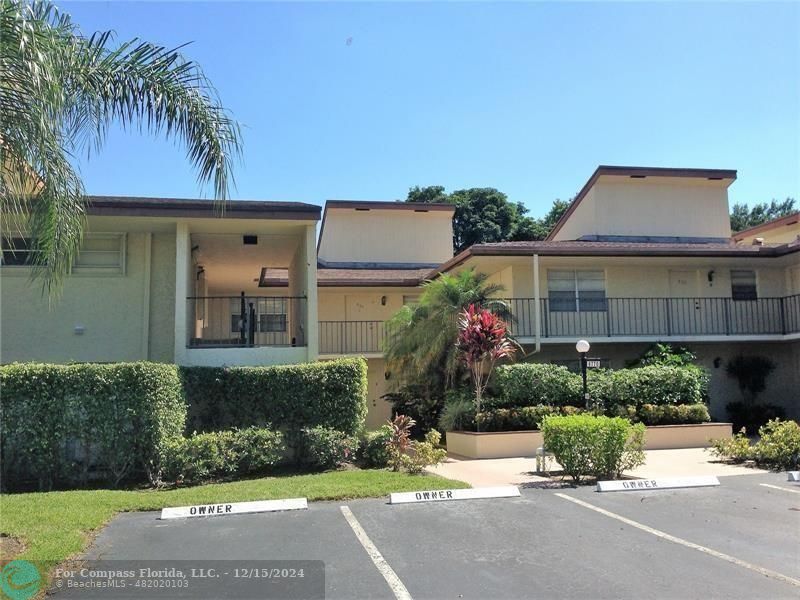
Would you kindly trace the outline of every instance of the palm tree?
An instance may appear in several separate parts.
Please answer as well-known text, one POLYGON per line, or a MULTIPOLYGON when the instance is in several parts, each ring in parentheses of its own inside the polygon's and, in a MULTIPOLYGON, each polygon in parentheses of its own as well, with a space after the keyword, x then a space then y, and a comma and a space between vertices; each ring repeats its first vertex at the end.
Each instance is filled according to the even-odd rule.
POLYGON ((424 382, 431 385, 440 394, 457 378, 461 366, 456 343, 458 336, 458 315, 471 305, 487 308, 507 321, 511 319, 506 302, 493 297, 505 290, 503 285, 488 283, 488 275, 467 269, 453 275, 445 273, 433 280, 425 282, 418 304, 405 306, 393 316, 389 323, 385 355, 389 371, 400 376, 394 381, 404 384, 424 382))
POLYGON ((34 241, 34 276, 42 277, 47 294, 56 291, 79 250, 85 224, 86 202, 82 181, 73 164, 73 157, 80 152, 100 149, 110 125, 115 122, 182 142, 201 184, 212 183, 218 208, 223 209, 232 181, 232 162, 240 153, 240 130, 221 105, 216 92, 197 65, 185 59, 179 51, 135 39, 114 46, 111 31, 84 37, 69 17, 47 1, 0 0, 0 217, 0 228, 23 233, 34 241))

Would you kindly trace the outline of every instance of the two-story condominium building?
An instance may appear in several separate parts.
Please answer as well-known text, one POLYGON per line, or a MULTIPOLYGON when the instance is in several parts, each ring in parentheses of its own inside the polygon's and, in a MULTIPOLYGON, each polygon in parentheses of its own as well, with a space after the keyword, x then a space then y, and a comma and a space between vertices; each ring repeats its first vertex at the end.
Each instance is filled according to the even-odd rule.
POLYGON ((214 212, 211 201, 91 197, 85 244, 59 299, 50 305, 30 279, 25 236, 4 236, 0 288, 0 360, 81 361, 157 360, 189 365, 269 365, 321 360, 347 355, 363 355, 369 366, 369 426, 378 426, 389 414, 389 405, 381 398, 392 380, 381 355, 386 321, 398 308, 417 299, 423 282, 445 272, 475 267, 503 285, 513 316, 512 329, 525 350, 525 360, 576 363, 575 340, 586 337, 592 344, 591 354, 605 366, 622 367, 657 340, 691 346, 711 375, 712 414, 725 419, 724 404, 741 397, 734 381, 725 375, 725 363, 738 354, 767 356, 776 363, 763 399, 784 405, 795 419, 800 416, 800 233, 796 216, 731 236, 727 192, 737 173, 728 170, 598 167, 546 241, 478 244, 452 257, 452 205, 381 202, 327 201, 318 238, 319 207, 300 203, 231 201, 222 216, 214 212))

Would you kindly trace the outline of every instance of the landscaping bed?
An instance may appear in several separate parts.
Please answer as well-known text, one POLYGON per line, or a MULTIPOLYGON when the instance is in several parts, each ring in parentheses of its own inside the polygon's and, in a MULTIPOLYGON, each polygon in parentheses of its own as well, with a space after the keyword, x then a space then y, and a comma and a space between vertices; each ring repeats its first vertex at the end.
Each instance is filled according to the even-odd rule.
MULTIPOLYGON (((474 459, 499 458, 508 458, 524 456, 534 456, 537 448, 543 445, 543 436, 540 430, 489 432, 455 431, 448 432, 446 437, 448 453, 474 459)), ((701 424, 667 425, 646 427, 644 450, 709 447, 712 445, 710 440, 730 438, 732 434, 732 427, 730 423, 705 423, 701 424)))

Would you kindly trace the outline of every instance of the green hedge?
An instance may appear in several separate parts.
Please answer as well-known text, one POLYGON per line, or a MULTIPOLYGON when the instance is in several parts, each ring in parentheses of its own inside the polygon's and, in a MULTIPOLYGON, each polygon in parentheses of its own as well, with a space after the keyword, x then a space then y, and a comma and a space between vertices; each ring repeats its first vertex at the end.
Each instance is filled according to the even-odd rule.
POLYGON ((632 405, 638 408, 645 404, 663 405, 668 404, 695 404, 703 402, 707 398, 708 384, 708 376, 704 369, 693 365, 685 366, 652 365, 636 368, 612 370, 592 371, 588 374, 589 391, 593 399, 600 400, 607 408, 616 405, 632 405))
MULTIPOLYGON (((685 366, 651 365, 637 368, 610 370, 590 370, 588 374, 589 393, 593 399, 600 400, 607 409, 616 406, 635 406, 637 410, 645 404, 701 404, 707 397, 708 375, 702 368, 691 365, 685 366)), ((495 397, 486 401, 487 408, 513 408, 540 405, 564 406, 582 403, 582 383, 580 374, 574 373, 561 366, 542 363, 522 363, 497 367, 494 378, 495 397)))
POLYGON ((486 408, 509 408, 540 405, 565 406, 581 401, 582 385, 580 376, 570 371, 566 367, 543 363, 520 363, 511 365, 500 366, 494 372, 493 383, 497 394, 495 398, 486 400, 486 408))
POLYGON ((618 478, 622 472, 644 464, 645 459, 643 450, 645 427, 642 423, 633 425, 625 419, 616 417, 583 415, 545 417, 542 424, 542 434, 545 447, 551 452, 566 474, 570 475, 576 482, 586 475, 591 475, 599 479, 618 478))
POLYGON ((367 410, 367 362, 360 358, 347 358, 332 361, 285 366, 220 368, 212 367, 180 367, 180 373, 189 407, 188 431, 205 432, 252 426, 264 427, 270 424, 277 429, 298 430, 302 428, 320 426, 340 431, 349 436, 354 436, 363 426, 367 410))
POLYGON ((583 410, 573 406, 566 406, 560 407, 543 405, 493 409, 476 414, 476 419, 481 432, 533 430, 539 429, 544 418, 548 416, 578 414, 583 410))
MULTIPOLYGON (((573 406, 560 406, 536 405, 520 407, 492 409, 478 413, 476 419, 482 432, 534 430, 540 429, 544 417, 559 415, 570 415, 583 413, 585 409, 573 406)), ((633 422, 640 422, 648 426, 680 424, 699 424, 711 421, 707 406, 701 402, 696 404, 664 405, 645 404, 638 408, 632 405, 619 405, 609 408, 606 416, 627 418, 633 422)))
POLYGON ((162 476, 165 483, 195 483, 227 477, 261 474, 283 461, 287 452, 282 433, 264 428, 247 428, 247 429, 195 434, 189 437, 176 437, 168 442, 162 476))
POLYGON ((0 367, 0 393, 2 397, 2 417, 0 423, 3 459, 2 463, 4 487, 11 489, 37 483, 40 489, 49 489, 56 485, 74 485, 99 480, 115 486, 122 480, 140 478, 146 474, 152 478, 157 477, 169 441, 182 436, 187 412, 180 381, 174 365, 143 363, 57 365, 30 363, 13 364, 0 367))

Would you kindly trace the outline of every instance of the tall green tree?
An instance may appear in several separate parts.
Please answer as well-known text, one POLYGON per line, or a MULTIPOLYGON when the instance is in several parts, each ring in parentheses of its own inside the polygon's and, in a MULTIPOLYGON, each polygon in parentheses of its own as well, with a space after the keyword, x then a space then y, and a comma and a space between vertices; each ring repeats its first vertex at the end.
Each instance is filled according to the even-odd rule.
POLYGON ((570 203, 556 200, 544 218, 538 219, 527 216, 528 210, 523 203, 512 203, 506 195, 494 188, 473 188, 455 191, 448 194, 443 186, 431 186, 423 187, 415 186, 409 190, 406 201, 414 203, 448 203, 456 205, 453 223, 454 234, 453 245, 455 254, 474 244, 508 241, 544 240, 570 203))
POLYGON ((48 294, 57 290, 78 252, 85 226, 86 206, 84 186, 73 162, 76 154, 100 149, 112 122, 181 141, 202 185, 211 182, 218 205, 222 209, 232 183, 232 164, 241 151, 239 127, 222 106, 215 90, 200 68, 177 51, 136 39, 116 44, 110 31, 85 37, 68 16, 46 1, 0 0, 0 169, 0 225, 4 231, 17 231, 33 238, 35 277, 41 277, 48 294))
POLYGON ((787 198, 783 201, 778 201, 774 199, 769 203, 764 202, 755 204, 751 207, 743 203, 737 203, 733 205, 730 215, 731 231, 736 232, 760 225, 764 223, 796 212, 795 206, 795 200, 792 198, 787 198))
POLYGON ((435 279, 424 283, 418 303, 404 306, 392 317, 387 326, 390 333, 385 350, 385 354, 389 371, 398 376, 393 381, 403 383, 428 382, 439 393, 443 393, 446 385, 457 379, 460 364, 456 343, 458 332, 457 316, 471 305, 489 308, 502 316, 507 316, 508 310, 504 302, 493 297, 505 290, 502 285, 489 283, 487 275, 471 269, 466 269, 455 274, 444 273, 435 279))

